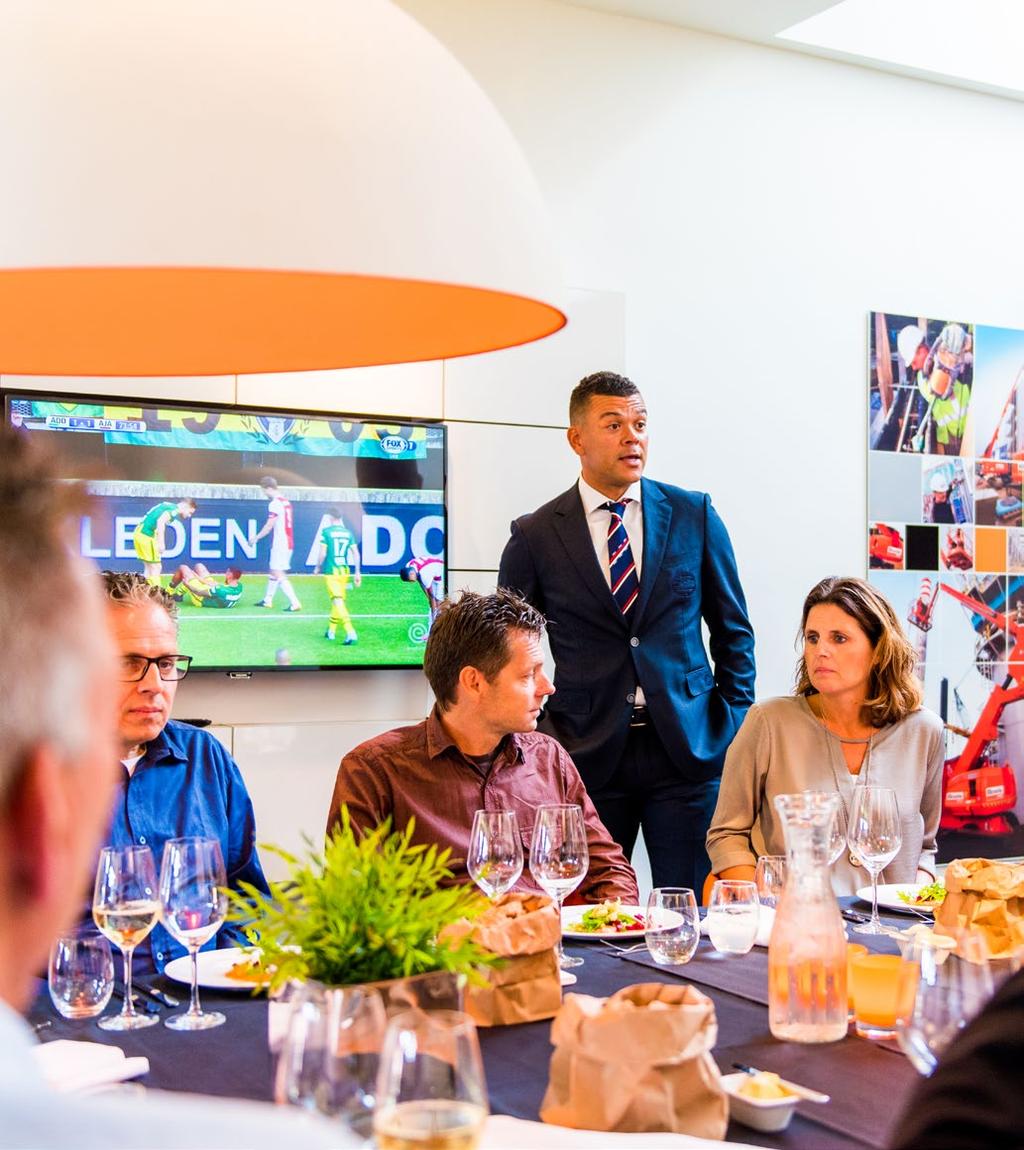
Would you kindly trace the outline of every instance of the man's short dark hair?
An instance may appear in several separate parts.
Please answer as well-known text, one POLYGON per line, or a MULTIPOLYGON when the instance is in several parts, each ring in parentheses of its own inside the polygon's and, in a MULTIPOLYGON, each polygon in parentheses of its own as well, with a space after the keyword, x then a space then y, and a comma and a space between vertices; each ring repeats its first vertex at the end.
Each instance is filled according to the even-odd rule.
POLYGON ((594 395, 628 397, 640 394, 636 385, 627 377, 613 372, 601 371, 589 375, 580 380, 571 393, 569 407, 569 425, 577 425, 587 411, 590 400, 594 395))
POLYGON ((432 624, 424 656, 424 671, 441 711, 447 711, 454 702, 460 673, 464 667, 473 666, 491 682, 510 660, 509 637, 511 632, 520 631, 539 638, 546 624, 544 616, 521 597, 509 590, 500 589, 487 595, 466 591, 456 600, 445 600, 432 624))
POLYGON ((228 567, 226 570, 226 576, 238 580, 242 578, 243 573, 241 569, 236 567, 228 567))
POLYGON ((103 571, 102 576, 108 601, 118 606, 128 606, 137 607, 153 604, 166 610, 172 621, 177 621, 178 613, 178 604, 174 597, 161 587, 149 583, 142 575, 132 572, 123 572, 103 571))
POLYGON ((272 476, 263 476, 260 481, 260 487, 264 489, 269 489, 276 490, 278 487, 277 479, 272 476))
POLYGON ((191 507, 194 511, 197 507, 196 501, 190 497, 184 497, 180 499, 179 498, 178 503, 183 503, 191 507))

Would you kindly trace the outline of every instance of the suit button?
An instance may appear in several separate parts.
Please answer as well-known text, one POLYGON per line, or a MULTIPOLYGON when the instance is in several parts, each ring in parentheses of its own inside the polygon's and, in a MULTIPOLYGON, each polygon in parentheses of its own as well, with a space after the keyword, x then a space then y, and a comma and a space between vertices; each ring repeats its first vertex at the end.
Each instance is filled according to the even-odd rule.
POLYGON ((630 640, 630 646, 634 648, 638 647, 640 645, 640 641, 638 637, 634 636, 630 640))
POLYGON ((631 705, 635 703, 635 693, 629 693, 626 697, 626 701, 631 705))

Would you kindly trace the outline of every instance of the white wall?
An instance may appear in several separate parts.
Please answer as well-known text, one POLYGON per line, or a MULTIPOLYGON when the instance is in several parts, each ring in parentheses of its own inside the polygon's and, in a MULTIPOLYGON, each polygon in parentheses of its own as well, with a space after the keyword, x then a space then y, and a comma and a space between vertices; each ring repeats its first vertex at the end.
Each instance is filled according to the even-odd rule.
MULTIPOLYGON (((575 472, 560 432, 569 387, 585 370, 624 368, 644 391, 653 415, 650 475, 711 492, 734 538, 758 639, 759 695, 788 690, 801 595, 822 575, 864 572, 867 312, 874 308, 1024 327, 1024 299, 1018 283, 1024 232, 1018 190, 1024 183, 1024 105, 675 28, 586 11, 547 0, 402 0, 405 7, 457 53, 505 115, 534 169, 560 235, 567 282, 588 290, 572 296, 573 327, 544 345, 374 378, 372 410, 453 419, 450 460, 452 584, 488 586, 510 518, 566 487, 575 472)), ((246 684, 196 677, 183 684, 178 711, 235 726, 234 748, 257 793, 262 828, 280 838, 297 825, 318 834, 333 760, 369 730, 421 717, 428 693, 416 672, 365 672, 356 674, 261 676, 246 684)), ((358 389, 326 373, 240 380, 238 401, 354 410, 358 389)), ((232 381, 126 381, 126 394, 216 398, 235 389, 232 381)))

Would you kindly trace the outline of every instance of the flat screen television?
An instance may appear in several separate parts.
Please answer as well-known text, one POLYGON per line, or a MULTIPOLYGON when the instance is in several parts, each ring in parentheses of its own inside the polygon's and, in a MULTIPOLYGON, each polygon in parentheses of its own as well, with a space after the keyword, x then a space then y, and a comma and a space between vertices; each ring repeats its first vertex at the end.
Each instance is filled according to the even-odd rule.
POLYGON ((194 657, 193 668, 229 672, 275 669, 421 666, 432 601, 443 595, 446 579, 446 439, 443 425, 334 415, 7 391, 4 406, 7 421, 24 434, 42 439, 56 450, 64 478, 84 481, 96 499, 94 512, 82 519, 78 538, 81 554, 105 570, 134 571, 157 578, 180 599, 180 650, 194 657))

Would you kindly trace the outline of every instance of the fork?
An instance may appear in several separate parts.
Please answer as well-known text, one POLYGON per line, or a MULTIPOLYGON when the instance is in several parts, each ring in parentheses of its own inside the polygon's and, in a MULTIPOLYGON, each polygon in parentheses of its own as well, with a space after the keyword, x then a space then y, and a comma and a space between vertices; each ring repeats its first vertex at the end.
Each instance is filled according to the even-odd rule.
POLYGON ((627 946, 622 946, 605 938, 601 938, 597 940, 603 945, 610 948, 619 954, 627 955, 646 948, 646 942, 640 942, 627 946))

